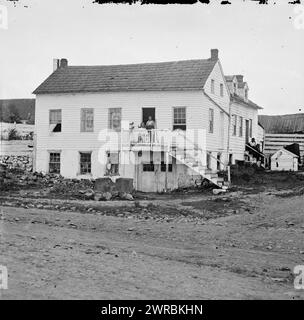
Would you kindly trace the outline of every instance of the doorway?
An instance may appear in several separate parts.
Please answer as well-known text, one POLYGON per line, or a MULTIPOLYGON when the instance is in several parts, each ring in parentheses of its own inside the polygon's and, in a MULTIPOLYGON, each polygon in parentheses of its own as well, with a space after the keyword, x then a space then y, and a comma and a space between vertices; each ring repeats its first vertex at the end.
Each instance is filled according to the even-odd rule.
POLYGON ((146 125, 147 120, 148 122, 149 116, 151 116, 153 121, 156 123, 155 114, 155 108, 142 108, 142 123, 143 121, 146 125))

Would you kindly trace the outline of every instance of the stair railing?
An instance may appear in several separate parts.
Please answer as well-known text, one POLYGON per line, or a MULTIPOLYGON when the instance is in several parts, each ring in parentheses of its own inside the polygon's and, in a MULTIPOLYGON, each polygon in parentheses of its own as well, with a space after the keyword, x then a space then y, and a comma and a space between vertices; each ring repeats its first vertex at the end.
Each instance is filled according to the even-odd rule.
MULTIPOLYGON (((183 135, 184 139, 192 144, 195 149, 195 150, 199 150, 202 153, 206 155, 207 155, 208 151, 207 151, 203 149, 197 144, 195 143, 191 140, 183 133, 180 131, 178 131, 178 134, 183 135)), ((221 161, 216 157, 214 157, 209 151, 209 156, 215 160, 220 164, 222 165, 227 169, 223 171, 225 171, 227 170, 228 181, 229 183, 231 182, 230 165, 228 164, 226 164, 221 161)))

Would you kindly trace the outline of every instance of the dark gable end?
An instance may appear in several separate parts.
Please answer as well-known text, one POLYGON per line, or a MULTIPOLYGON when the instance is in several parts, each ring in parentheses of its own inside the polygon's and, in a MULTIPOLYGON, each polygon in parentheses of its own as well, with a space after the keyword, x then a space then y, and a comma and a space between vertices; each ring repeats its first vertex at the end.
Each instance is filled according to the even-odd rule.
POLYGON ((142 91, 163 91, 186 90, 202 90, 209 76, 218 60, 214 59, 199 59, 197 60, 190 60, 170 62, 152 63, 121 65, 99 66, 68 66, 63 68, 59 68, 48 77, 33 93, 38 94, 67 93, 96 92, 142 91))

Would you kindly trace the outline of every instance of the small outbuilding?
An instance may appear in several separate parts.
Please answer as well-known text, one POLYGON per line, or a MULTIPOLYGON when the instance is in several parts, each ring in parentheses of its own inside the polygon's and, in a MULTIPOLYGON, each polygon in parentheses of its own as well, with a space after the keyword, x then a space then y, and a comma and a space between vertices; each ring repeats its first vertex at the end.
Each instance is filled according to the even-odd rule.
POLYGON ((282 171, 298 171, 298 155, 295 154, 285 149, 280 149, 271 156, 271 170, 282 171))

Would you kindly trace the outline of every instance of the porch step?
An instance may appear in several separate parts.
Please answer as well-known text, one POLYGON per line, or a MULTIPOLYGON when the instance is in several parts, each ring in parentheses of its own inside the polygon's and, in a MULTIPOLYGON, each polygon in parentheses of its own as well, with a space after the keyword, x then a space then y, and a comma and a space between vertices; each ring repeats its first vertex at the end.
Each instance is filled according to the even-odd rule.
POLYGON ((197 150, 194 151, 190 149, 187 153, 187 150, 179 149, 175 148, 170 154, 171 156, 176 158, 178 162, 179 161, 211 182, 224 190, 226 190, 228 187, 225 182, 223 177, 219 177, 217 173, 203 165, 202 164, 202 153, 201 156, 197 150))

